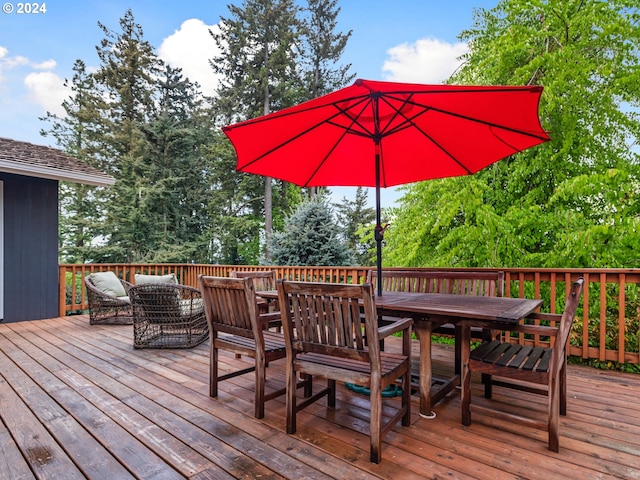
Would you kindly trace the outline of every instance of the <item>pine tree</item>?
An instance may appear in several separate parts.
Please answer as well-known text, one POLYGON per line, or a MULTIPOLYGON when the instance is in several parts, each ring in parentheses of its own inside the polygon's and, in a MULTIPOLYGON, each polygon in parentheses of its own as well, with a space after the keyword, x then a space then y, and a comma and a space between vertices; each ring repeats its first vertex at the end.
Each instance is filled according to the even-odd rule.
POLYGON ((180 70, 165 66, 163 77, 158 80, 158 106, 155 114, 143 128, 145 146, 141 161, 138 191, 141 202, 139 208, 147 226, 148 237, 145 243, 148 249, 147 260, 154 262, 173 262, 205 259, 206 255, 200 258, 201 252, 207 248, 203 243, 203 235, 208 225, 206 202, 208 188, 205 182, 207 168, 202 149, 208 133, 207 123, 204 117, 196 86, 184 79, 180 70))
POLYGON ((144 192, 140 180, 145 168, 142 158, 145 147, 145 139, 142 131, 143 127, 155 110, 154 101, 159 65, 159 61, 151 45, 144 39, 142 27, 135 23, 132 11, 128 10, 120 21, 121 32, 112 31, 103 24, 97 23, 105 36, 97 48, 101 64, 95 75, 96 81, 103 90, 108 100, 104 113, 104 139, 105 157, 108 161, 104 168, 118 180, 110 191, 109 212, 105 225, 109 229, 108 254, 113 261, 142 261, 147 251, 146 241, 151 233, 152 226, 147 225, 140 210, 144 192))
MULTIPOLYGON (((297 68, 301 28, 297 15, 298 9, 293 0, 245 0, 241 7, 229 5, 230 17, 221 18, 220 26, 221 32, 213 36, 222 54, 211 60, 212 69, 224 78, 216 94, 216 107, 226 123, 252 118, 293 105, 300 99, 301 84, 297 68)), ((272 179, 267 176, 264 180, 265 257, 268 261, 270 257, 269 247, 273 226, 273 194, 272 179)), ((287 192, 287 187, 281 187, 280 192, 287 192)), ((281 199, 285 204, 287 199, 281 199)))
POLYGON ((367 206, 367 191, 361 187, 357 187, 355 199, 351 201, 344 197, 341 203, 335 204, 337 212, 337 222, 342 228, 342 235, 346 244, 353 253, 353 257, 357 265, 372 265, 373 261, 369 252, 375 249, 375 243, 372 238, 370 242, 363 242, 358 233, 364 228, 372 230, 375 223, 375 209, 367 206))
POLYGON ((333 217, 332 212, 325 198, 319 197, 318 199, 306 202, 299 205, 297 210, 286 219, 283 231, 274 233, 272 242, 273 261, 275 265, 353 265, 353 259, 350 251, 345 242, 341 241, 339 234, 340 230, 333 217))
MULTIPOLYGON (((335 32, 337 25, 337 19, 340 9, 337 5, 337 0, 308 0, 308 5, 305 11, 303 40, 305 45, 303 59, 306 90, 305 100, 315 98, 340 88, 352 81, 355 75, 348 72, 352 64, 340 65, 339 62, 352 32, 343 33, 335 32)), ((324 192, 325 188, 311 187, 310 194, 313 199, 319 190, 324 192)))
MULTIPOLYGON (((62 117, 48 112, 41 120, 50 123, 50 128, 40 130, 43 136, 50 135, 55 138, 57 145, 71 156, 99 169, 102 167, 100 159, 100 138, 101 110, 104 106, 92 76, 86 72, 86 67, 83 61, 77 59, 73 67, 74 74, 71 81, 65 79, 65 86, 71 89, 71 94, 62 104, 66 115, 62 117)), ((104 198, 104 188, 75 183, 61 182, 60 187, 60 244, 61 260, 67 262, 83 262, 93 260, 91 251, 95 240, 104 234, 100 227, 105 213, 104 198)))
POLYGON ((337 20, 340 10, 337 6, 337 0, 309 0, 304 23, 305 29, 305 59, 308 66, 306 74, 306 83, 308 91, 308 99, 315 98, 345 86, 353 80, 356 75, 348 73, 352 64, 340 65, 339 61, 352 33, 351 29, 346 33, 336 32, 337 20))

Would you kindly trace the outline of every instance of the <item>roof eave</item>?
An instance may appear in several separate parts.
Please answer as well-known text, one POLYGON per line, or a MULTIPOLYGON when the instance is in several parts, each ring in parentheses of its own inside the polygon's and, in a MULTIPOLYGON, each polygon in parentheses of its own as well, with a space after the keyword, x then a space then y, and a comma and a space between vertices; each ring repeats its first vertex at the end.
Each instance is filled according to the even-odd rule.
POLYGON ((75 183, 79 183, 96 186, 110 186, 115 184, 115 179, 107 174, 96 175, 89 173, 62 170, 58 168, 52 168, 33 165, 29 165, 24 167, 19 166, 14 162, 8 162, 0 160, 0 172, 4 172, 14 174, 70 182, 75 183))

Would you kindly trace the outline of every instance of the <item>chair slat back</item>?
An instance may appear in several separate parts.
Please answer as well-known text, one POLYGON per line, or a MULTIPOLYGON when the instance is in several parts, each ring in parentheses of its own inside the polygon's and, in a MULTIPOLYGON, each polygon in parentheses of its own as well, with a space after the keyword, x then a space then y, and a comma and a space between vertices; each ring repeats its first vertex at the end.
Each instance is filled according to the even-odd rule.
POLYGON ((250 278, 253 280, 253 284, 256 291, 267 291, 276 289, 276 281, 277 279, 275 270, 257 271, 237 271, 235 270, 231 272, 231 278, 250 278))
MULTIPOLYGON (((462 272, 397 270, 385 270, 382 274, 382 291, 393 291, 427 293, 439 293, 484 296, 504 296, 504 272, 462 272)), ((367 282, 377 287, 377 270, 368 270, 367 282)))
POLYGON ((258 325, 258 314, 254 286, 251 278, 239 278, 215 277, 200 275, 199 281, 205 308, 206 315, 212 333, 223 332, 250 338, 261 338, 261 329, 258 325))
POLYGON ((557 374, 565 356, 570 331, 576 314, 583 288, 584 279, 580 276, 572 285, 568 295, 560 323, 558 326, 558 331, 555 342, 551 360, 550 373, 557 374))
POLYGON ((281 308, 284 330, 287 346, 300 353, 309 352, 320 353, 363 361, 375 361, 379 357, 376 312, 370 284, 358 285, 284 281, 278 280, 278 289, 280 306, 288 304, 289 308, 281 308), (361 306, 364 310, 364 332, 361 318, 361 306))

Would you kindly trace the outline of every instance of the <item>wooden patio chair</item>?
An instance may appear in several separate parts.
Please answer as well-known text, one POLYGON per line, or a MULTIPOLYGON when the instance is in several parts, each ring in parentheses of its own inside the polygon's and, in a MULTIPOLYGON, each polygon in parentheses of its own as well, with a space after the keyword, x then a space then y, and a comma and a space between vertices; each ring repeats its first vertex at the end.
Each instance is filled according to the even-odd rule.
MULTIPOLYGON (((251 278, 253 281, 255 291, 267 291, 276 290, 276 281, 277 279, 275 270, 253 271, 240 271, 232 270, 230 276, 233 278, 251 278)), ((270 301, 266 299, 258 298, 258 303, 259 313, 263 314, 273 310, 277 310, 277 304, 276 300, 270 301)))
POLYGON ((106 271, 104 272, 95 272, 88 275, 84 279, 89 307, 89 312, 90 324, 131 324, 133 320, 132 309, 128 293, 129 288, 132 286, 129 282, 118 278, 114 271, 106 271))
POLYGON ((505 341, 493 340, 484 342, 470 353, 468 368, 463 368, 462 424, 471 425, 471 412, 504 419, 517 424, 548 431, 548 448, 555 452, 559 452, 559 415, 566 415, 566 371, 568 338, 583 288, 583 279, 579 278, 570 288, 563 315, 535 313, 526 318, 521 324, 502 326, 506 333, 505 341), (497 385, 548 396, 546 421, 508 413, 492 406, 471 405, 470 384, 470 376, 474 372, 484 373, 484 394, 486 398, 491 399, 493 385, 497 385), (510 343, 510 332, 548 337, 550 346, 546 348, 510 343), (494 380, 494 376, 503 380, 499 381, 494 380))
POLYGON ((283 334, 264 329, 269 321, 280 316, 280 312, 259 315, 253 280, 249 278, 234 278, 205 276, 201 275, 199 279, 200 288, 204 300, 206 316, 211 334, 210 347, 210 397, 218 397, 218 382, 251 372, 255 372, 255 418, 264 418, 264 402, 285 394, 285 388, 265 394, 266 369, 269 362, 286 357, 286 353, 283 334), (230 351, 237 355, 244 355, 252 358, 256 361, 253 366, 223 375, 218 375, 219 349, 230 351))
MULTIPOLYGON (((393 291, 427 293, 439 293, 484 296, 497 296, 502 297, 504 293, 504 271, 495 272, 459 271, 454 272, 444 271, 404 270, 383 270, 383 291, 393 291)), ((451 323, 436 325, 430 334, 455 337, 455 373, 460 374, 461 368, 460 327, 451 323)), ((483 340, 491 337, 492 333, 485 329, 473 327, 471 331, 471 338, 483 340)), ((369 270, 367 280, 377 289, 377 270, 369 270)))
POLYGON ((287 353, 287 363, 286 432, 292 434, 296 432, 296 412, 326 395, 329 408, 336 406, 336 381, 348 382, 370 389, 370 461, 377 464, 381 459, 382 437, 401 419, 404 426, 410 426, 410 412, 411 328, 413 323, 412 319, 403 319, 378 330, 376 309, 370 284, 359 285, 295 282, 277 281, 287 353), (294 385, 298 374, 311 377, 318 375, 327 377, 327 387, 298 404, 294 385), (383 423, 382 410, 382 391, 400 378, 402 382, 401 406, 387 423, 383 423), (379 351, 379 340, 397 332, 403 332, 402 354, 392 354, 379 351), (361 321, 361 306, 364 310, 364 325, 361 321))
POLYGON ((189 286, 166 283, 149 283, 133 286, 128 290, 133 312, 134 348, 191 348, 197 346, 208 338, 209 334, 202 298, 199 290, 189 286))

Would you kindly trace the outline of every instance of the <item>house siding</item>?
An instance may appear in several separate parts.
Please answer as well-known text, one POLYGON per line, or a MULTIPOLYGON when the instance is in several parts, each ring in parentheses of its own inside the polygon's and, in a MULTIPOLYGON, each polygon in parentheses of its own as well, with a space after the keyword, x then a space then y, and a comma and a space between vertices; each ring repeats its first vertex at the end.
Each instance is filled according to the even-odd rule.
POLYGON ((58 181, 33 177, 0 173, 0 178, 4 186, 4 290, 4 322, 13 322, 58 317, 58 181))

